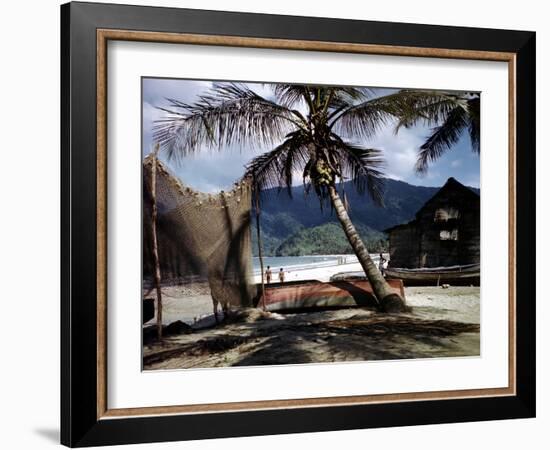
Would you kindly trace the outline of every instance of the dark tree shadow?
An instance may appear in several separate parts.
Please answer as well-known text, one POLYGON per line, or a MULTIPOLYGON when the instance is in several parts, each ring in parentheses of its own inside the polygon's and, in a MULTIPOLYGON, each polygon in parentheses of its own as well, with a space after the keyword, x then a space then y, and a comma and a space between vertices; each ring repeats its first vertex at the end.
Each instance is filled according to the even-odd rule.
POLYGON ((358 286, 346 281, 334 281, 332 282, 328 282, 327 284, 346 291, 354 300, 357 306, 374 308, 377 306, 377 302, 373 294, 365 290, 358 286))
POLYGON ((254 366, 277 365, 301 364, 314 362, 308 352, 299 347, 295 336, 287 332, 276 336, 272 336, 255 351, 249 354, 237 362, 232 366, 254 366))
POLYGON ((233 282, 237 281, 237 285, 241 296, 241 305, 236 306, 252 306, 254 294, 251 295, 249 282, 246 271, 246 261, 243 249, 250 238, 250 215, 246 213, 241 214, 239 218, 240 223, 236 230, 227 205, 227 200, 224 196, 223 200, 226 225, 229 232, 229 238, 230 242, 223 270, 223 276, 224 282, 229 279, 233 282))

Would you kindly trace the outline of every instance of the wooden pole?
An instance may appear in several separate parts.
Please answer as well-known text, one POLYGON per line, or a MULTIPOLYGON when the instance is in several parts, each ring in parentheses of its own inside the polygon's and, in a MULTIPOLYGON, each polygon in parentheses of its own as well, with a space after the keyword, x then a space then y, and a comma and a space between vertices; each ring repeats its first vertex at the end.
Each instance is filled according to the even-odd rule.
POLYGON ((257 231, 258 253, 260 262, 261 274, 261 292, 260 301, 262 304, 264 311, 266 310, 265 299, 264 294, 265 296, 264 272, 263 257, 262 246, 261 242, 260 219, 259 189, 254 182, 255 200, 256 224, 257 231))
POLYGON ((158 152, 160 147, 158 143, 157 143, 152 153, 151 182, 152 212, 151 220, 152 232, 152 239, 154 263, 154 276, 157 298, 157 332, 158 340, 162 341, 162 304, 161 281, 161 276, 158 250, 157 229, 157 213, 156 190, 156 183, 157 161, 158 152))

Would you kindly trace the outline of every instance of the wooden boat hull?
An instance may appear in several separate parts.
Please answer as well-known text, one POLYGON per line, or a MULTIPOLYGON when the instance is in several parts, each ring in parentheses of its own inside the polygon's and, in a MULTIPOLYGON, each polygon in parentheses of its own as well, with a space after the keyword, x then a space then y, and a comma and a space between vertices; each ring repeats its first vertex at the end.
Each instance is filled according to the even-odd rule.
MULTIPOLYGON (((307 281, 268 285, 265 290, 264 297, 258 302, 257 307, 265 307, 269 311, 287 312, 304 310, 352 307, 375 307, 377 303, 371 286, 368 281, 346 280, 327 282, 312 281, 307 281)), ((395 279, 388 282, 393 290, 404 298, 403 281, 395 279)))
POLYGON ((480 267, 478 263, 477 265, 460 266, 456 266, 444 268, 411 269, 397 268, 386 268, 385 273, 386 279, 401 279, 406 286, 423 285, 440 285, 444 284, 457 285, 472 285, 479 286, 480 282, 480 267))

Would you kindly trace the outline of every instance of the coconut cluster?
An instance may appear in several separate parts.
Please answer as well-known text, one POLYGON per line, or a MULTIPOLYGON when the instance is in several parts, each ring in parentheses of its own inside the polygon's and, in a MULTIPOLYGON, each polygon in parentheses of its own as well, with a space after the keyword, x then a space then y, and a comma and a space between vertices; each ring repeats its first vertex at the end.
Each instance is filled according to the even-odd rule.
POLYGON ((316 170, 315 183, 320 186, 328 186, 332 184, 334 180, 334 176, 333 172, 324 160, 319 160, 316 165, 316 170))

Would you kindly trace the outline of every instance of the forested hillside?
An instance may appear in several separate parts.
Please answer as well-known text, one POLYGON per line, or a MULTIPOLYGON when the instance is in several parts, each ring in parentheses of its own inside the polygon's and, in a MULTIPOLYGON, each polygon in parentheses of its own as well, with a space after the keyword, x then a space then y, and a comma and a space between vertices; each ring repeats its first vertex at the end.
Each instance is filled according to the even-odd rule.
MULTIPOLYGON (((315 254, 347 253, 351 251, 335 215, 326 203, 322 211, 317 197, 312 193, 305 197, 303 185, 292 188, 292 197, 284 190, 272 189, 262 194, 261 212, 262 242, 265 256, 287 256, 315 254)), ((385 181, 384 207, 379 207, 366 195, 359 195, 350 183, 344 183, 344 189, 350 205, 350 217, 370 250, 375 252, 387 249, 386 235, 383 230, 398 224, 410 221, 421 206, 438 191, 437 187, 414 186, 404 182, 391 179, 385 181)), ((252 236, 254 247, 254 255, 257 255, 256 233, 254 229, 252 236)))

